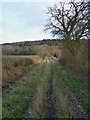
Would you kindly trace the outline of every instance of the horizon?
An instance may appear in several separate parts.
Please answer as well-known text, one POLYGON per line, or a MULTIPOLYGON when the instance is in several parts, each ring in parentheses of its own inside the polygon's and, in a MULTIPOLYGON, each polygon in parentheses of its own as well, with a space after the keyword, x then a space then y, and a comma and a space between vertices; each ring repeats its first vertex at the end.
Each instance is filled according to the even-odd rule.
MULTIPOLYGON (((0 43, 0 45, 6 44, 10 44, 11 43, 11 44, 15 43, 19 43, 28 42, 35 42, 39 41, 52 40, 58 40, 58 39, 59 38, 51 38, 53 39, 47 38, 48 39, 44 39, 38 40, 40 39, 32 40, 27 40, 23 41, 25 40, 21 41, 19 41, 13 42, 15 41, 3 43, 0 43)), ((61 40, 63 39, 59 39, 60 40, 61 40)))

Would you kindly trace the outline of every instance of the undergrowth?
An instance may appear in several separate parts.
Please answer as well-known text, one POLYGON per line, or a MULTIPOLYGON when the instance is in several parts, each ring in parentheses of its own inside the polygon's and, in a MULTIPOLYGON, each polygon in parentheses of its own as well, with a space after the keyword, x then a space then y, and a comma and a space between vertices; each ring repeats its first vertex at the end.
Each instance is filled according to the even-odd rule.
POLYGON ((38 68, 33 71, 31 75, 33 77, 26 79, 28 80, 18 82, 15 86, 17 86, 11 90, 6 90, 3 97, 3 102, 2 107, 3 105, 2 112, 2 117, 5 118, 22 118, 25 111, 30 103, 31 99, 33 93, 37 87, 39 83, 40 77, 42 76, 42 72, 44 69, 45 65, 44 64, 40 64, 42 65, 38 66, 38 68))

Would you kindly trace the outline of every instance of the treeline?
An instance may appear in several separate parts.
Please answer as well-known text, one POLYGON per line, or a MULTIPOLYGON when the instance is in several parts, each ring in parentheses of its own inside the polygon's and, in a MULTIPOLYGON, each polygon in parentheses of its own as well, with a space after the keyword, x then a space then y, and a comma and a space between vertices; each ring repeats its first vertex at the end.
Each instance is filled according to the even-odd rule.
POLYGON ((7 45, 16 46, 28 46, 41 45, 49 45, 49 46, 53 45, 57 45, 58 41, 59 43, 63 40, 57 39, 42 39, 44 40, 31 41, 18 42, 14 43, 7 43, 3 44, 3 46, 7 45))
POLYGON ((8 45, 4 45, 2 48, 2 54, 5 55, 39 55, 39 56, 44 58, 46 56, 54 56, 59 57, 60 56, 60 52, 61 48, 60 50, 59 46, 53 45, 52 46, 46 45, 42 45, 28 46, 16 46, 8 45))
POLYGON ((11 43, 3 44, 2 47, 2 54, 5 55, 39 55, 41 57, 50 56, 54 56, 59 57, 61 48, 62 46, 62 42, 59 40, 44 40, 42 41, 29 41, 25 42, 11 43))
POLYGON ((52 56, 57 57, 59 58, 59 62, 63 67, 69 71, 74 73, 75 74, 81 79, 84 80, 82 79, 87 79, 88 75, 88 40, 80 40, 78 45, 77 43, 76 45, 75 41, 71 41, 67 43, 69 44, 67 45, 65 40, 59 41, 51 41, 51 40, 47 42, 53 45, 46 44, 36 45, 28 45, 27 41, 25 44, 26 45, 21 45, 25 43, 20 43, 10 44, 6 45, 6 44, 2 46, 2 51, 3 55, 38 55, 43 58, 45 58, 45 56, 52 57, 52 56), (26 44, 27 42, 27 46, 26 44))

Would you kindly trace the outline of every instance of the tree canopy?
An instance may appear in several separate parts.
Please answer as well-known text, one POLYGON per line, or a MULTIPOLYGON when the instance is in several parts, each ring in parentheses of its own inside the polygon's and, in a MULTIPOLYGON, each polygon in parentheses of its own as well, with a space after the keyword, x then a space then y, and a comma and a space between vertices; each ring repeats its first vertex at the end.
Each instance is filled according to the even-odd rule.
POLYGON ((48 31, 54 36, 58 36, 63 35, 63 36, 65 39, 66 40, 79 40, 83 38, 85 39, 89 39, 90 38, 90 34, 89 32, 90 28, 89 24, 90 18, 89 13, 90 15, 89 10, 89 6, 90 2, 83 2, 85 1, 78 2, 73 1, 69 2, 61 2, 58 4, 53 5, 55 6, 49 7, 48 8, 47 14, 49 17, 47 21, 47 24, 45 25, 45 29, 43 30, 48 31))

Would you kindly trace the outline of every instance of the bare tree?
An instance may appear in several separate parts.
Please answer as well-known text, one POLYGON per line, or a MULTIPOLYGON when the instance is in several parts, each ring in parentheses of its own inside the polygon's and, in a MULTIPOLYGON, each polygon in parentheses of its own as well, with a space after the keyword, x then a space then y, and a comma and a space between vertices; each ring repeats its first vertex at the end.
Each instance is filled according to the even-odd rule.
MULTIPOLYGON (((66 41, 74 40, 77 47, 78 47, 77 43, 79 43, 79 40, 83 38, 86 39, 90 39, 89 28, 90 30, 88 21, 90 20, 89 14, 90 14, 88 9, 89 3, 90 2, 82 2, 84 1, 78 2, 72 1, 68 3, 62 2, 58 3, 60 4, 55 4, 54 6, 50 7, 48 7, 48 10, 47 15, 49 15, 49 18, 46 25, 45 24, 45 29, 43 30, 48 31, 54 36, 58 36, 62 35, 66 41)), ((68 47, 71 48, 71 44, 70 47, 68 42, 68 47)))

